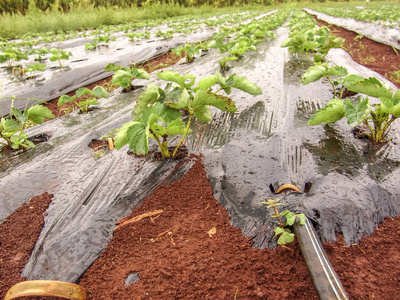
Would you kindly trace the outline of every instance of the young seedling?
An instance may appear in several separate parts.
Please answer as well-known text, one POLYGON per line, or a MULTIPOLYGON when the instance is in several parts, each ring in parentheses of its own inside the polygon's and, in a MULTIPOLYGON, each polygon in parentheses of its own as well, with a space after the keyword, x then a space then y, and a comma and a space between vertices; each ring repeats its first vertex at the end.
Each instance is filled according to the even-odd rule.
POLYGON ((81 88, 77 90, 75 95, 71 97, 67 95, 63 95, 59 98, 58 103, 59 107, 66 103, 70 102, 74 102, 80 109, 82 113, 87 113, 90 105, 97 105, 101 103, 98 100, 98 98, 104 98, 108 97, 108 93, 104 88, 100 86, 96 86, 91 90, 87 88, 81 88), (78 101, 76 100, 84 95, 89 95, 89 98, 86 100, 78 101))
POLYGON ((50 51, 50 53, 53 55, 49 58, 51 62, 56 61, 60 62, 59 63, 59 67, 62 68, 63 68, 63 66, 61 62, 61 60, 68 60, 71 55, 72 57, 72 53, 66 50, 61 50, 54 48, 53 47, 50 51))
POLYGON ((280 245, 285 245, 294 241, 294 235, 291 230, 288 226, 292 226, 298 217, 299 221, 299 224, 304 226, 306 218, 303 213, 297 214, 292 213, 288 210, 285 210, 279 213, 278 206, 282 206, 286 205, 282 203, 278 203, 279 199, 269 199, 265 202, 261 202, 260 204, 266 204, 268 208, 272 208, 274 211, 273 218, 277 218, 280 226, 275 227, 274 232, 275 233, 274 237, 278 237, 277 243, 280 245), (284 216, 284 219, 280 218, 284 216))
POLYGON ((53 119, 54 116, 49 109, 43 106, 38 104, 33 106, 28 109, 25 108, 23 113, 18 109, 13 106, 14 98, 12 102, 9 116, 6 118, 1 116, 0 127, 0 136, 5 142, 0 141, 3 146, 8 146, 15 150, 31 148, 35 148, 34 143, 29 140, 27 135, 24 130, 29 127, 35 124, 42 124, 45 119, 53 119))
POLYGON ((15 66, 15 62, 19 61, 23 59, 28 61, 28 57, 24 51, 23 53, 20 49, 13 47, 9 47, 2 49, 3 53, 4 54, 0 54, 0 63, 2 63, 6 62, 9 69, 10 68, 14 68, 15 66))
POLYGON ((113 76, 112 79, 112 84, 115 85, 121 86, 125 91, 126 92, 130 92, 132 87, 132 80, 135 79, 150 79, 149 75, 146 71, 142 69, 132 68, 122 68, 113 64, 108 64, 110 65, 107 65, 105 70, 108 71, 116 71, 113 76))
POLYGON ((329 101, 327 105, 312 115, 308 123, 310 125, 315 125, 323 123, 329 124, 334 123, 346 117, 348 123, 351 127, 355 127, 364 124, 371 133, 365 133, 371 140, 377 143, 382 143, 387 142, 386 137, 390 129, 390 125, 400 116, 400 89, 394 93, 388 86, 384 85, 377 79, 373 77, 347 81, 345 80, 352 75, 349 75, 340 82, 349 90, 356 93, 362 93, 366 95, 380 99, 380 103, 371 105, 368 97, 365 98, 359 97, 355 100, 347 99, 343 100, 335 98, 329 101))
POLYGON ((150 83, 147 88, 139 97, 133 111, 133 120, 122 125, 115 137, 115 147, 119 149, 126 144, 138 155, 146 155, 149 150, 149 138, 155 139, 160 149, 163 158, 174 157, 187 135, 191 131, 190 126, 194 117, 205 123, 211 121, 212 117, 210 105, 223 111, 234 112, 237 110, 235 102, 225 96, 217 94, 223 89, 227 94, 231 93, 232 88, 236 88, 253 95, 258 95, 262 93, 261 89, 256 85, 244 77, 233 75, 225 79, 218 71, 214 76, 200 79, 197 87, 193 87, 196 77, 190 74, 181 75, 174 71, 165 71, 157 74, 160 79, 170 81, 164 89, 150 83), (168 137, 173 135, 183 135, 171 156, 168 150, 168 137), (186 125, 182 120, 182 111, 188 112, 189 116, 186 125), (220 88, 213 92, 212 87, 218 83, 220 88), (178 84, 173 86, 172 83, 178 84))

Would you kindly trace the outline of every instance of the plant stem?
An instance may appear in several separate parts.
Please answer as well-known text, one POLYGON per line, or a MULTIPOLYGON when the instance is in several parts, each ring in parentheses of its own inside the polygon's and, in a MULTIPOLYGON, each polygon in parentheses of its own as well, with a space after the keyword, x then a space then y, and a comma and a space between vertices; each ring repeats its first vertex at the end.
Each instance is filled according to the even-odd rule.
POLYGON ((185 131, 182 138, 176 147, 172 155, 172 157, 174 157, 181 144, 182 144, 186 137, 189 131, 191 123, 192 117, 193 119, 194 112, 190 112, 190 114, 187 126, 186 125, 185 131))
POLYGON ((276 215, 280 224, 280 227, 283 228, 284 228, 284 225, 281 220, 279 212, 276 205, 274 204, 271 206, 273 207, 275 211, 275 215, 276 215))

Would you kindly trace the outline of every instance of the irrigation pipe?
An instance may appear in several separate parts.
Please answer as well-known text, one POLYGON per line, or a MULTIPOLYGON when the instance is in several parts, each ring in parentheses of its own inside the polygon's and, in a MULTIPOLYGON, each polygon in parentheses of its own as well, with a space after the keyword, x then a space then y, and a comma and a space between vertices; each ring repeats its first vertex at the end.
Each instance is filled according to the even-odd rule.
POLYGON ((326 254, 311 222, 306 218, 305 225, 300 225, 297 221, 294 225, 294 231, 298 240, 302 254, 304 258, 314 285, 318 294, 320 300, 347 300, 349 299, 326 254))

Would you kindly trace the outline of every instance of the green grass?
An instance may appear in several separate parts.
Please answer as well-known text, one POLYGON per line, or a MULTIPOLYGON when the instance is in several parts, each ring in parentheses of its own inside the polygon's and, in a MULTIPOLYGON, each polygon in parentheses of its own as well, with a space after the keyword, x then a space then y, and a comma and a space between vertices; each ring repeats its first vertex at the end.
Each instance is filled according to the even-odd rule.
MULTIPOLYGON (((44 12, 37 10, 31 10, 27 15, 17 14, 0 16, 0 38, 8 40, 22 37, 25 34, 29 33, 35 35, 52 31, 58 33, 69 31, 77 31, 91 29, 105 25, 115 25, 153 19, 167 19, 165 18, 187 15, 193 15, 198 16, 204 14, 209 14, 230 13, 248 10, 265 10, 266 7, 258 5, 239 7, 216 8, 211 6, 205 5, 198 7, 182 7, 177 4, 164 4, 140 8, 132 7, 133 8, 103 7, 96 8, 92 7, 84 7, 73 8, 67 13, 55 10, 44 12)), ((272 7, 268 6, 268 11, 272 7)))

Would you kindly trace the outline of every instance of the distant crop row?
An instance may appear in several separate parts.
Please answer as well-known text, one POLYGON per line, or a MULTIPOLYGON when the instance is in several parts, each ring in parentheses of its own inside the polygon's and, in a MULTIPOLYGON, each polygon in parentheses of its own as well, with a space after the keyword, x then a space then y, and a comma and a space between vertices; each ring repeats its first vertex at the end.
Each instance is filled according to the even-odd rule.
MULTIPOLYGON (((19 13, 24 15, 28 13, 32 8, 37 9, 40 11, 59 10, 66 12, 77 8, 78 7, 82 7, 86 8, 91 7, 95 8, 100 7, 117 7, 122 8, 147 6, 171 3, 172 1, 162 0, 82 0, 78 1, 70 0, 0 0, 0 14, 14 14, 19 13)), ((239 6, 253 4, 271 5, 277 3, 282 3, 285 1, 269 0, 189 0, 174 0, 172 3, 187 7, 196 7, 204 5, 208 5, 216 7, 220 7, 239 6)))
POLYGON ((372 22, 378 22, 382 25, 389 27, 400 27, 400 5, 397 3, 389 3, 385 4, 381 2, 377 3, 363 3, 362 5, 348 4, 342 7, 316 7, 312 9, 331 15, 339 17, 356 19, 361 21, 372 22))

